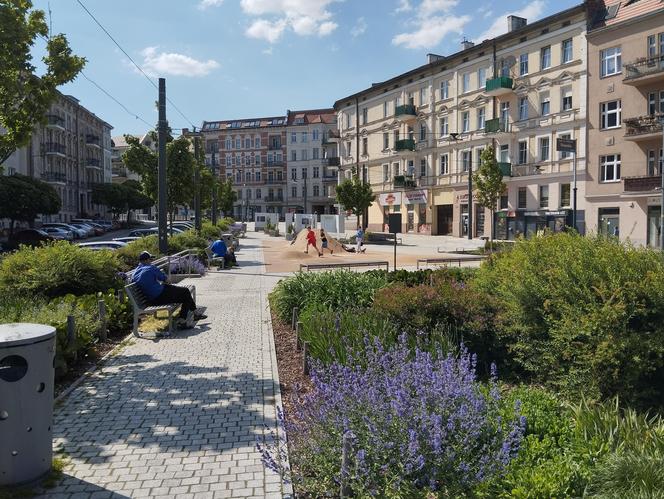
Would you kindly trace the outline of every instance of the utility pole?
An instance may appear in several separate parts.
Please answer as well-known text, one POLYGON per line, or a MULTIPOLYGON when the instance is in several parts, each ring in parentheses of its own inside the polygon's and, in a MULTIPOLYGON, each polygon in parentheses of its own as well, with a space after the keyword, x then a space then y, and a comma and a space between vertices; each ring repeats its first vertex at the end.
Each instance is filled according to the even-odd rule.
POLYGON ((166 221, 167 213, 167 193, 166 170, 167 169, 166 146, 168 123, 166 119, 166 90, 164 78, 159 78, 158 111, 158 222, 159 250, 162 255, 168 253, 167 225, 166 221))
POLYGON ((199 145, 199 135, 194 126, 194 135, 193 133, 194 145, 195 168, 194 175, 194 201, 195 223, 195 230, 200 234, 202 225, 201 214, 201 196, 200 175, 199 154, 200 156, 199 145))
POLYGON ((472 233, 473 227, 473 194, 472 192, 473 188, 472 179, 473 171, 473 167, 472 154, 471 157, 468 173, 468 234, 467 236, 469 240, 473 239, 472 233))
POLYGON ((304 196, 304 208, 303 212, 306 214, 308 213, 307 210, 307 190, 308 192, 307 185, 307 174, 306 171, 303 177, 304 183, 303 197, 304 196))
POLYGON ((212 220, 212 224, 216 226, 217 222, 217 191, 219 187, 219 180, 217 175, 216 162, 216 152, 213 145, 213 149, 212 150, 211 167, 214 180, 213 182, 212 197, 211 207, 212 211, 211 220, 212 220))
POLYGON ((575 145, 575 149, 573 153, 573 203, 572 208, 573 212, 572 217, 572 225, 574 230, 578 232, 577 223, 577 162, 576 143, 575 145))
POLYGON ((660 166, 659 171, 661 182, 660 205, 660 250, 664 252, 664 174, 663 170, 664 164, 664 117, 660 117, 660 123, 662 127, 662 155, 660 158, 660 166))

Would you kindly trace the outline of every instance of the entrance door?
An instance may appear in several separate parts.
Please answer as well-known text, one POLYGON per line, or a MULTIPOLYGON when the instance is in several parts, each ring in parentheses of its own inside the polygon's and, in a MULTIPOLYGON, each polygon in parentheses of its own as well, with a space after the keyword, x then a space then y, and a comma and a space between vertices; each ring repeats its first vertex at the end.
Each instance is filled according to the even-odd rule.
POLYGON ((436 207, 437 211, 437 235, 447 235, 452 234, 453 220, 453 205, 449 204, 450 205, 440 205, 436 207))

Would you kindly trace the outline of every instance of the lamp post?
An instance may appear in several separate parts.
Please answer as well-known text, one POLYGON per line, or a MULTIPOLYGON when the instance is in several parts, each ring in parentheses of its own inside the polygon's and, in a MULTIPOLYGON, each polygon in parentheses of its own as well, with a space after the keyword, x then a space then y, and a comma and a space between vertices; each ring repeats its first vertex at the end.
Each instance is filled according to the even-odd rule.
POLYGON ((664 115, 660 119, 660 123, 662 127, 662 157, 660 160, 660 166, 659 170, 661 183, 660 186, 661 189, 660 196, 660 250, 664 252, 664 174, 663 170, 664 162, 664 115))
POLYGON ((211 168, 213 176, 213 186, 212 193, 211 208, 212 212, 211 217, 212 224, 216 226, 217 222, 217 193, 219 181, 217 174, 216 161, 216 152, 213 148, 212 152, 211 163, 211 168))

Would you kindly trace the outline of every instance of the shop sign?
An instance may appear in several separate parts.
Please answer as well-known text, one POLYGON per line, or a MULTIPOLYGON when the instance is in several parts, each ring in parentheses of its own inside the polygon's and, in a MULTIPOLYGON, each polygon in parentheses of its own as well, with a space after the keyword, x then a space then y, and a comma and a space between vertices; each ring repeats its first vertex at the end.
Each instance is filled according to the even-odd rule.
POLYGON ((561 152, 565 152, 576 153, 576 139, 558 138, 556 142, 557 147, 557 151, 561 152))
POLYGON ((661 197, 657 196, 653 197, 648 197, 647 200, 647 205, 650 206, 659 206, 661 203, 661 197))
POLYGON ((567 216, 568 214, 568 210, 560 210, 556 211, 551 211, 547 212, 547 216, 556 216, 558 217, 563 216, 567 216))
POLYGON ((392 205, 400 206, 402 201, 402 195, 399 191, 394 193, 390 192, 390 193, 379 194, 379 204, 383 206, 394 206, 392 205))
POLYGON ((532 217, 538 217, 557 216, 555 217, 563 216, 567 216, 569 210, 548 211, 542 210, 537 211, 526 211, 523 216, 532 217))
POLYGON ((407 191, 406 190, 405 195, 407 204, 425 204, 427 201, 427 191, 423 189, 407 191))
POLYGON ((546 216, 548 212, 544 211, 526 211, 524 214, 524 216, 531 217, 544 217, 546 216))
MULTIPOLYGON (((467 203, 468 199, 468 194, 467 192, 463 194, 457 194, 455 198, 455 201, 457 204, 462 203, 467 203)), ((477 203, 477 197, 473 192, 473 203, 477 203)))

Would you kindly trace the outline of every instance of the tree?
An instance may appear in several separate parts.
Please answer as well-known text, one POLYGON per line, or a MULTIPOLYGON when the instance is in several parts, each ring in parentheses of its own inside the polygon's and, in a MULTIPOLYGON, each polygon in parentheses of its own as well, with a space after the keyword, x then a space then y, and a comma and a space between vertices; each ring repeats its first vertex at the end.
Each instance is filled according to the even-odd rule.
POLYGON ((491 211, 492 229, 490 236, 490 244, 492 248, 493 236, 493 224, 496 207, 500 197, 507 187, 503 180, 503 175, 496 160, 494 146, 488 146, 482 152, 480 160, 480 166, 477 172, 473 176, 477 193, 477 198, 480 204, 491 211))
POLYGON ((237 192, 233 188, 233 183, 231 177, 224 180, 222 179, 218 180, 219 188, 217 199, 218 201, 218 209, 223 212, 226 217, 233 212, 233 206, 237 199, 237 192))
POLYGON ((44 12, 40 10, 32 10, 32 0, 3 0, 0 4, 0 81, 0 126, 5 129, 5 133, 0 135, 0 167, 15 150, 28 144, 32 136, 36 124, 43 122, 47 119, 46 114, 58 94, 57 87, 73 80, 83 68, 86 62, 84 58, 73 55, 65 35, 61 34, 50 36, 44 12), (35 75, 36 67, 31 63, 33 46, 37 37, 48 38, 46 42, 46 53, 42 58, 46 71, 40 76, 35 75))
POLYGON ((337 200, 345 209, 350 210, 359 218, 364 211, 370 207, 376 197, 369 184, 362 181, 356 175, 353 178, 344 180, 340 185, 336 186, 336 194, 337 200))
POLYGON ((58 213, 61 207, 61 201, 57 192, 51 185, 31 177, 16 174, 11 176, 0 176, 0 218, 6 218, 10 220, 10 234, 13 234, 15 221, 23 221, 32 224, 38 215, 46 215, 58 213))
POLYGON ((140 191, 140 185, 134 181, 128 181, 122 184, 97 184, 93 191, 93 201, 97 204, 102 204, 106 206, 109 212, 113 214, 115 219, 122 214, 127 213, 127 221, 131 220, 131 211, 138 209, 150 208, 153 204, 151 199, 140 191))

